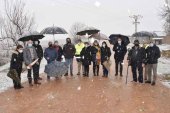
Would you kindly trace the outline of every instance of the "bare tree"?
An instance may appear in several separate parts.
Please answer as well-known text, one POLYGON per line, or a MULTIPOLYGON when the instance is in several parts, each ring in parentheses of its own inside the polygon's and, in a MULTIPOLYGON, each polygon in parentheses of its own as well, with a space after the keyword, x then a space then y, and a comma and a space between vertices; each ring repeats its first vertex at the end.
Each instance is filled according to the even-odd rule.
POLYGON ((71 37, 74 39, 74 42, 78 42, 76 41, 80 38, 77 34, 77 32, 78 32, 83 29, 86 25, 82 23, 78 22, 74 23, 71 27, 70 32, 71 37))
POLYGON ((162 7, 161 15, 162 19, 166 20, 165 21, 164 26, 165 31, 167 35, 170 35, 170 4, 169 0, 165 0, 165 4, 163 8, 162 7))
POLYGON ((18 43, 18 41, 17 41, 19 37, 21 37, 24 33, 24 32, 28 31, 32 31, 34 28, 34 20, 33 16, 30 15, 26 12, 25 7, 25 3, 21 0, 12 0, 14 1, 8 0, 4 0, 5 12, 4 18, 3 20, 3 24, 1 28, 1 31, 0 31, 2 39, 8 39, 12 40, 14 45, 17 45, 18 43))

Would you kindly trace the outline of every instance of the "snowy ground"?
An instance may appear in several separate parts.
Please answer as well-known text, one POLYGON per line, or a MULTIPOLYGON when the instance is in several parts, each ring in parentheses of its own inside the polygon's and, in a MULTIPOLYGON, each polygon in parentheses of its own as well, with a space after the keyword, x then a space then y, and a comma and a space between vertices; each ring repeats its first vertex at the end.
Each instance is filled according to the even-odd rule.
MULTIPOLYGON (((0 93, 6 90, 11 87, 13 87, 13 85, 12 81, 8 76, 7 78, 7 73, 9 69, 9 63, 1 67, 0 68, 0 93)), ((41 64, 40 74, 41 73, 45 72, 44 71, 44 68, 46 64, 46 62, 44 58, 41 64)), ((22 83, 27 81, 27 72, 23 72, 25 73, 22 73, 22 83)))

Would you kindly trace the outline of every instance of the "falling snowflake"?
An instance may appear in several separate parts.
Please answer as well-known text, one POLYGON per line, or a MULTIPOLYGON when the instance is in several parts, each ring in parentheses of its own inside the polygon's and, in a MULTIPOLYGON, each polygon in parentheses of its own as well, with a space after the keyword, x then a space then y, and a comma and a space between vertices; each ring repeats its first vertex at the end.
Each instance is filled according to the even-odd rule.
POLYGON ((101 5, 102 4, 98 1, 97 0, 94 4, 96 7, 100 7, 101 5))
POLYGON ((79 92, 81 90, 81 86, 80 85, 77 89, 79 92))

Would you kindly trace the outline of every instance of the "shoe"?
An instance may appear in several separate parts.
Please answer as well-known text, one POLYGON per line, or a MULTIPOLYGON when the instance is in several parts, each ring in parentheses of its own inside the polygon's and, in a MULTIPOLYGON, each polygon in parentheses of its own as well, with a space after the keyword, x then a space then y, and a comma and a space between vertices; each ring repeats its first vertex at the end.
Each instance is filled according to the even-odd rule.
POLYGON ((78 75, 80 75, 79 71, 77 74, 78 75))
POLYGON ((19 87, 20 88, 24 88, 21 84, 19 87))
POLYGON ((149 82, 148 80, 144 82, 150 84, 152 82, 150 81, 149 82))
POLYGON ((41 83, 37 81, 33 84, 41 85, 41 83))
POLYGON ((47 80, 50 80, 50 76, 47 76, 47 80))
POLYGON ((115 75, 116 76, 118 76, 117 72, 115 75))
POLYGON ((73 73, 69 74, 72 76, 73 76, 73 73))
POLYGON ((67 73, 63 76, 68 76, 68 73, 67 73))
POLYGON ((28 85, 31 87, 34 85, 31 83, 28 85))
POLYGON ((120 77, 123 77, 122 73, 121 75, 120 73, 120 77))
POLYGON ((40 78, 39 76, 38 80, 42 80, 41 76, 40 78))
POLYGON ((152 82, 151 85, 153 86, 157 83, 154 82, 152 82))

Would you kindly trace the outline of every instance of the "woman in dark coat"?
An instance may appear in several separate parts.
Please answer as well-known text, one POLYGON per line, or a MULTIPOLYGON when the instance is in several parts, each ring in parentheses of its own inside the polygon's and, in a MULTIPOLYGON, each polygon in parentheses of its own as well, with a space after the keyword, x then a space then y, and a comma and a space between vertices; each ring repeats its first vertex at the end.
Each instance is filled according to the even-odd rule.
POLYGON ((95 40, 92 47, 91 48, 92 59, 93 65, 93 73, 95 77, 96 75, 99 76, 99 66, 101 62, 101 50, 99 44, 97 40, 95 40))
POLYGON ((89 74, 89 65, 91 65, 91 45, 90 47, 88 41, 87 43, 86 41, 85 46, 82 50, 80 54, 81 58, 82 58, 82 62, 84 67, 84 76, 87 76, 88 78, 89 74))
POLYGON ((118 68, 120 64, 120 75, 122 78, 123 74, 122 76, 123 69, 123 65, 122 64, 125 56, 127 52, 127 48, 125 44, 123 42, 121 38, 118 38, 118 40, 116 44, 114 45, 113 50, 115 52, 114 56, 115 62, 115 69, 116 71, 115 76, 119 75, 118 74, 118 68))
POLYGON ((24 88, 21 84, 21 74, 22 70, 23 56, 23 46, 19 45, 18 45, 15 51, 13 52, 12 57, 10 63, 10 70, 15 70, 17 73, 20 80, 20 82, 19 83, 13 80, 14 87, 15 89, 19 89, 24 88))
MULTIPOLYGON (((106 61, 110 59, 111 53, 111 51, 109 47, 108 47, 106 42, 105 41, 102 43, 101 52, 101 62, 102 64, 106 61)), ((108 77, 108 71, 103 64, 103 77, 108 77)))

